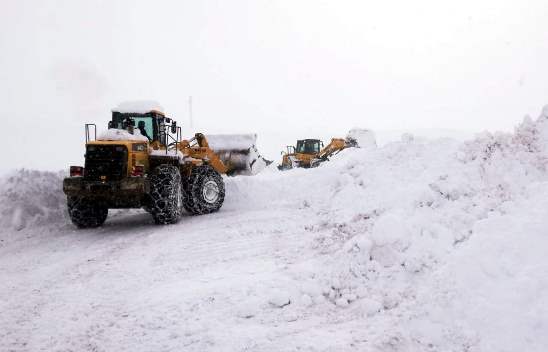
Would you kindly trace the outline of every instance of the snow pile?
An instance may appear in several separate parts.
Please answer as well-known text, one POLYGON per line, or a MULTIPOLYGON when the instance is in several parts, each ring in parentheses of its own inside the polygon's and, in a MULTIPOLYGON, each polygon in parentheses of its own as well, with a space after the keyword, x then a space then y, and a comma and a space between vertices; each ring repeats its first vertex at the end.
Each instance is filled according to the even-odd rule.
POLYGON ((548 326, 548 281, 548 266, 546 262, 546 250, 548 246, 547 226, 548 188, 546 182, 531 185, 524 191, 523 198, 503 203, 502 207, 476 223, 473 228, 473 235, 465 242, 447 260, 417 291, 417 305, 421 309, 415 309, 415 317, 402 330, 407 329, 409 337, 419 337, 424 341, 429 340, 441 345, 445 343, 444 338, 451 338, 454 346, 462 348, 469 344, 479 351, 546 351, 548 337, 544 332, 548 326))
POLYGON ((148 138, 144 136, 140 133, 139 129, 134 129, 133 134, 129 133, 127 130, 111 128, 101 134, 97 139, 99 141, 144 141, 149 142, 148 138))
POLYGON ((151 100, 139 100, 135 101, 128 101, 122 102, 112 109, 113 112, 128 113, 147 113, 153 111, 158 111, 163 112, 164 110, 162 106, 158 102, 151 100))
POLYGON ((428 142, 407 138, 382 148, 377 152, 349 151, 324 169, 333 179, 323 181, 322 189, 330 189, 328 199, 316 210, 323 215, 322 220, 307 229, 316 234, 315 247, 327 255, 321 267, 328 268, 312 275, 320 278, 322 294, 335 305, 345 307, 354 303, 367 316, 375 315, 375 324, 397 327, 389 333, 372 338, 376 347, 398 350, 465 350, 471 346, 479 350, 519 350, 527 347, 531 350, 540 350, 548 345, 548 338, 539 338, 541 328, 548 326, 547 298, 536 293, 548 291, 548 265, 542 254, 548 247, 546 227, 548 184, 548 118, 545 110, 538 120, 525 119, 513 134, 485 133, 463 144, 448 140, 428 142), (493 324, 506 330, 505 338, 488 324, 498 320, 501 315, 507 320, 493 324))
POLYGON ((66 212, 66 198, 62 190, 62 186, 63 172, 46 172, 22 169, 17 171, 2 179, 0 183, 0 225, 4 228, 19 230, 35 227, 56 224, 65 224, 68 220, 68 215, 66 212))
POLYGON ((527 118, 511 133, 484 133, 465 143, 447 139, 427 140, 408 135, 381 148, 347 149, 316 169, 297 169, 278 174, 264 173, 248 180, 232 180, 227 186, 227 205, 245 211, 267 210, 272 214, 286 214, 278 231, 294 233, 294 243, 300 259, 289 270, 294 281, 281 288, 291 303, 282 309, 309 313, 342 310, 337 316, 346 321, 356 319, 363 328, 359 338, 365 341, 363 350, 398 351, 432 350, 513 351, 517 350, 544 351, 548 345, 548 337, 542 332, 548 325, 548 295, 548 262, 545 257, 548 244, 548 107, 537 120, 527 118), (308 245, 301 244, 310 238, 308 245))

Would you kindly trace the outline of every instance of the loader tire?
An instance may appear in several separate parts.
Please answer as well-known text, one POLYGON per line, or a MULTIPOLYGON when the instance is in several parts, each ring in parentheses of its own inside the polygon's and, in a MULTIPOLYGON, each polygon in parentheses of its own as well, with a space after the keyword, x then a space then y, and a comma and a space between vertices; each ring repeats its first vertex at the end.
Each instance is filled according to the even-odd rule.
POLYGON ((184 195, 183 205, 186 211, 193 215, 199 215, 206 214, 218 211, 221 207, 224 201, 225 191, 224 182, 220 174, 211 167, 207 165, 194 167, 189 177, 184 183, 184 195))
POLYGON ((105 221, 108 215, 108 208, 97 201, 91 199, 80 197, 69 197, 67 202, 69 215, 73 224, 74 224, 79 228, 95 228, 101 226, 105 221))
POLYGON ((172 224, 177 222, 181 214, 182 198, 182 192, 181 177, 179 169, 175 166, 171 165, 160 165, 154 169, 150 177, 150 198, 151 202, 149 207, 149 211, 153 218, 156 224, 172 224))

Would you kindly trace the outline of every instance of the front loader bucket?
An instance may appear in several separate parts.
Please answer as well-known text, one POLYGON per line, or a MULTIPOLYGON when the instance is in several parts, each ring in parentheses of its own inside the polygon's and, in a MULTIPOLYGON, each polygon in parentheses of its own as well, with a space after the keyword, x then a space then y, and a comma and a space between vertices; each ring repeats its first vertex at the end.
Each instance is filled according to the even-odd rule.
POLYGON ((262 157, 259 153, 256 147, 257 134, 227 134, 225 135, 206 135, 209 146, 219 157, 224 164, 228 167, 227 175, 255 175, 261 171, 272 162, 262 157))
POLYGON ((348 133, 345 139, 346 144, 350 147, 365 148, 376 148, 377 144, 376 143, 375 135, 372 130, 357 128, 352 128, 348 133))

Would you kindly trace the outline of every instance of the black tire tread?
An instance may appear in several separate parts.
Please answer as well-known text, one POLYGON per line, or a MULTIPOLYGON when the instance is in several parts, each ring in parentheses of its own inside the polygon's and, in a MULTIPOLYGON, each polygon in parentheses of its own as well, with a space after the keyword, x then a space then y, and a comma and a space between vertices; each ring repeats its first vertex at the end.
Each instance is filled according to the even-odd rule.
POLYGON ((150 178, 150 197, 151 203, 149 207, 150 212, 156 224, 172 224, 177 222, 181 213, 180 202, 179 197, 182 197, 181 186, 181 177, 179 169, 175 166, 171 165, 160 165, 152 171, 150 178))
POLYGON ((218 211, 224 202, 225 192, 224 182, 221 175, 209 165, 202 165, 193 168, 190 175, 183 183, 184 194, 183 205, 187 212, 193 215, 200 215, 212 213, 218 211), (209 203, 204 200, 202 192, 203 185, 210 180, 214 180, 219 188, 219 197, 215 203, 209 203))
POLYGON ((95 228, 101 226, 106 221, 108 214, 108 208, 96 200, 75 196, 67 199, 68 212, 72 222, 79 228, 95 228))

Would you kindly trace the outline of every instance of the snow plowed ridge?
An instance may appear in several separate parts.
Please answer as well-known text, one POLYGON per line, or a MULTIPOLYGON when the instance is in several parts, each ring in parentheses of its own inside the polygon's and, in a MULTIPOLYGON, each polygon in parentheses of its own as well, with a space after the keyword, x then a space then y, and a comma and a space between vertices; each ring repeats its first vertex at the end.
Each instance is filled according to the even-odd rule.
POLYGON ((21 172, 0 186, 11 191, 1 195, 3 229, 0 238, 22 236, 20 242, 2 241, 0 248, 0 273, 7 283, 0 291, 0 350, 116 350, 123 351, 174 350, 205 351, 230 350, 277 351, 281 350, 394 351, 545 351, 547 347, 548 290, 548 115, 548 109, 536 120, 527 118, 510 134, 483 134, 463 144, 452 140, 421 140, 409 135, 381 148, 347 149, 316 169, 278 172, 273 165, 257 176, 226 178, 226 202, 220 212, 203 217, 184 216, 176 226, 155 227, 146 213, 138 211, 119 212, 110 217, 102 229, 75 231, 66 218, 59 174, 21 172), (37 211, 22 206, 50 203, 55 211, 37 211), (12 219, 18 206, 28 219, 22 226, 12 219), (12 199, 17 207, 5 205, 12 199), (33 185, 34 176, 42 181, 33 185))
POLYGON ((26 227, 51 226, 53 224, 62 224, 67 221, 66 206, 66 199, 62 191, 62 184, 63 172, 48 172, 22 169, 14 172, 1 180, 0 187, 0 226, 20 230, 26 227))

